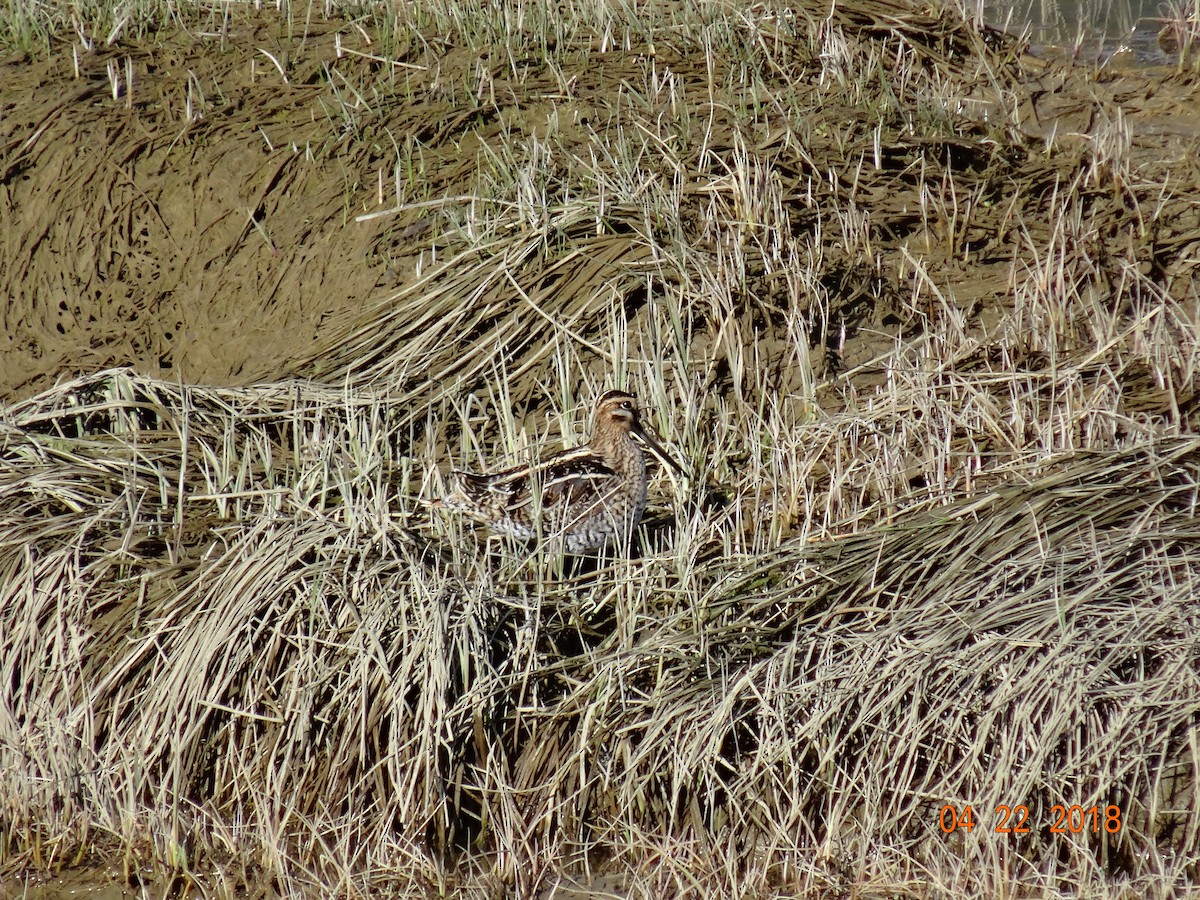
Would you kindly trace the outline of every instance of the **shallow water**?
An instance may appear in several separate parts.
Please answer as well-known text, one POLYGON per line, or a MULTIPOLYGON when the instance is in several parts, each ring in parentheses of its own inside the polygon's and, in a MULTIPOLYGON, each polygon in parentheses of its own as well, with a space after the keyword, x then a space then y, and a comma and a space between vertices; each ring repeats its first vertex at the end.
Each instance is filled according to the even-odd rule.
POLYGON ((1014 3, 1002 3, 995 0, 980 0, 984 21, 1015 34, 1027 32, 1035 50, 1051 53, 1065 53, 1082 62, 1092 61, 1107 62, 1118 56, 1121 62, 1145 65, 1170 65, 1177 62, 1178 55, 1163 50, 1158 44, 1158 35, 1166 21, 1182 19, 1181 9, 1190 8, 1194 20, 1200 7, 1196 0, 1168 2, 1160 0, 1020 0, 1014 3))

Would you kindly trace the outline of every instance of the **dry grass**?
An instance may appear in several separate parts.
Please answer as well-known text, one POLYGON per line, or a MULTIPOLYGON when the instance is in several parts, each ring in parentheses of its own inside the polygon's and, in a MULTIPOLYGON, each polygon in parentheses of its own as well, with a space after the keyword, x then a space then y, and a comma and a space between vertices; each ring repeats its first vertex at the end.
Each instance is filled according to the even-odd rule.
MULTIPOLYGON (((0 768, 0 848, 7 871, 58 869, 102 853, 122 855, 130 877, 178 890, 534 897, 563 880, 618 873, 627 896, 1142 896, 1179 890, 1197 878, 1198 628, 1200 441, 1189 434, 1200 356, 1200 307, 1177 193, 1132 163, 1128 125, 1119 118, 1077 143, 1031 141, 1018 132, 1019 71, 1011 53, 953 18, 860 3, 828 14, 762 7, 669 11, 574 7, 534 22, 508 6, 423 5, 411 34, 452 31, 464 45, 510 48, 508 67, 438 84, 474 115, 509 113, 518 52, 541 52, 545 84, 569 96, 570 69, 555 71, 584 38, 642 54, 610 97, 578 101, 607 114, 586 130, 520 130, 479 150, 451 201, 415 180, 369 214, 433 221, 419 276, 369 309, 332 321, 293 379, 233 389, 171 384, 122 369, 87 375, 0 410, 0 768), (519 457, 556 434, 572 440, 592 399, 606 387, 634 388, 654 411, 654 425, 702 479, 655 483, 655 514, 637 557, 579 566, 485 540, 426 510, 444 467, 519 457), (1054 804, 1121 808, 1120 832, 1050 834, 1054 804), (985 311, 957 300, 963 260, 1002 283, 985 311), (995 834, 999 805, 1029 807, 1030 834, 995 834), (943 805, 972 806, 979 826, 947 835, 938 826, 943 805)), ((381 113, 361 88, 338 93, 346 132, 381 113)))

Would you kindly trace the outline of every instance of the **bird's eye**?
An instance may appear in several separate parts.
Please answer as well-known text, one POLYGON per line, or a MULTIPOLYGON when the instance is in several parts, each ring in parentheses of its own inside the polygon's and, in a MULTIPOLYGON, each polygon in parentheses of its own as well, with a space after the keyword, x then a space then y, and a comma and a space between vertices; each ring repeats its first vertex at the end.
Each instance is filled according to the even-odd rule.
POLYGON ((622 404, 622 408, 626 410, 632 410, 632 403, 629 401, 624 401, 622 404))

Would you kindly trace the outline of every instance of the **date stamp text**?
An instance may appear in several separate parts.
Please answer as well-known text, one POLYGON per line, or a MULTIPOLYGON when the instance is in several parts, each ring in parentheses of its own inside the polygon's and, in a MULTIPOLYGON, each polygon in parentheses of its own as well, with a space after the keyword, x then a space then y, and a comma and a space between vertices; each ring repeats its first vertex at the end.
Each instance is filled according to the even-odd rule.
POLYGON ((992 824, 996 833, 1017 835, 1030 833, 1036 828, 1048 829, 1050 834, 1117 833, 1121 830, 1121 808, 1115 804, 1090 806, 1055 804, 1050 809, 1050 822, 1033 822, 1027 805, 1000 805, 995 808, 994 817, 990 823, 984 822, 985 815, 978 816, 970 804, 959 809, 949 803, 941 808, 939 823, 941 830, 948 834, 960 829, 971 831, 978 825, 992 824))

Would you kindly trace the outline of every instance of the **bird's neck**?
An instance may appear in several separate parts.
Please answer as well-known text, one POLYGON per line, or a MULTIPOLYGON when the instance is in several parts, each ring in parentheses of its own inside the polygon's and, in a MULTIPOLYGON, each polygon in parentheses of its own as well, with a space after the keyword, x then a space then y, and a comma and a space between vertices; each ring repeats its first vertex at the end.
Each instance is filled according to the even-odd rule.
POLYGON ((615 472, 629 476, 636 476, 645 472, 645 461, 639 446, 635 443, 630 432, 621 432, 597 434, 591 443, 592 448, 602 456, 608 466, 615 472))

